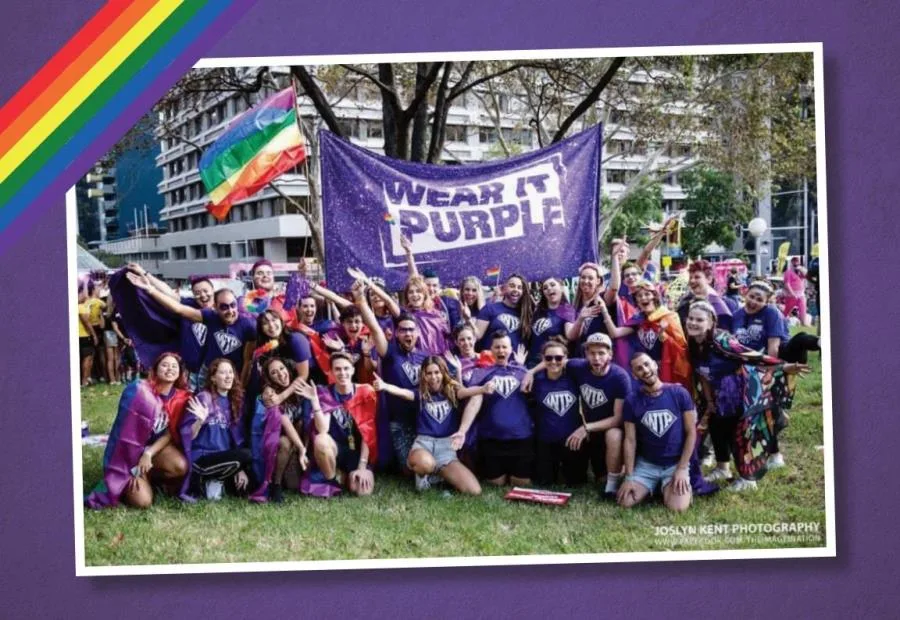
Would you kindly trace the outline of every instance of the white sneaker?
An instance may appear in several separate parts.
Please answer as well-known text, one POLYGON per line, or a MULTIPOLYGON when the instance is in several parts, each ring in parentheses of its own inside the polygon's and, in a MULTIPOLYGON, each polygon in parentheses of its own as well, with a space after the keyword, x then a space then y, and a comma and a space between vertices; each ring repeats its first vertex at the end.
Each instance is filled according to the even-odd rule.
POLYGON ((723 480, 730 480, 732 476, 731 475, 730 470, 717 467, 704 477, 704 482, 711 483, 723 480))
POLYGON ((224 485, 222 481, 218 480, 210 480, 206 482, 205 488, 206 498, 212 501, 218 501, 222 499, 224 490, 224 485))
POLYGON ((431 483, 430 476, 425 476, 415 475, 415 486, 416 490, 421 492, 427 490, 431 488, 431 483))
POLYGON ((785 466, 783 455, 779 452, 768 457, 767 462, 767 469, 771 470, 781 468, 785 466))
POLYGON ((757 482, 754 480, 750 480, 742 478, 739 478, 726 488, 728 491, 737 492, 742 492, 757 489, 757 482))
POLYGON ((702 461, 701 465, 705 467, 713 467, 716 463, 714 454, 711 453, 705 457, 702 461))

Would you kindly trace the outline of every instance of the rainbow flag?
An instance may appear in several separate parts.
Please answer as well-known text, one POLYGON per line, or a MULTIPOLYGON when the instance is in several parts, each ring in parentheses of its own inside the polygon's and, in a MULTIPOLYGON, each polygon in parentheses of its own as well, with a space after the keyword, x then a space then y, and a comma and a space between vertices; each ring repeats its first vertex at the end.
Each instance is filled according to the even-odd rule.
POLYGON ((385 212, 383 216, 384 221, 392 225, 396 225, 396 222, 394 218, 391 213, 387 212, 385 212))
POLYGON ((491 267, 486 270, 485 275, 489 277, 496 277, 500 275, 501 271, 501 270, 500 266, 494 266, 496 267, 491 267))
POLYGON ((237 118, 221 137, 204 152, 199 164, 199 173, 212 203, 206 207, 220 221, 227 215, 233 203, 253 195, 268 183, 306 158, 306 144, 298 124, 294 88, 290 87, 275 94, 237 118))

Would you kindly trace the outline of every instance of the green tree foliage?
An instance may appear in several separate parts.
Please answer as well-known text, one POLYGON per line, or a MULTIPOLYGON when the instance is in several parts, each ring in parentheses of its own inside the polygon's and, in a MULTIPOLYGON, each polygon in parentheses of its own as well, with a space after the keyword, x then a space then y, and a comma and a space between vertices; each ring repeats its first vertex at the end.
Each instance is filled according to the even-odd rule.
MULTIPOLYGON (((616 213, 611 221, 604 227, 606 231, 602 239, 602 247, 608 248, 612 239, 619 238, 625 238, 634 245, 644 245, 648 239, 645 231, 648 223, 661 221, 663 216, 662 203, 663 196, 661 183, 654 181, 647 181, 629 193, 622 203, 622 208, 616 213)), ((604 213, 609 213, 610 198, 603 196, 601 210, 601 219, 604 213)))
POLYGON ((731 175, 709 167, 697 167, 680 174, 681 185, 687 195, 682 205, 687 212, 682 233, 682 249, 689 256, 699 256, 705 247, 713 242, 727 248, 732 246, 736 239, 738 229, 752 217, 752 210, 749 205, 739 199, 738 187, 731 175))

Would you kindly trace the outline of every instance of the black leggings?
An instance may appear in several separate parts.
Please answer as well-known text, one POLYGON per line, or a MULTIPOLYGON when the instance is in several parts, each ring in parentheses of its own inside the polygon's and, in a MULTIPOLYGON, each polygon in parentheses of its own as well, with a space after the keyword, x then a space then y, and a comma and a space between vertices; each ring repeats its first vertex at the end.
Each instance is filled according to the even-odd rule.
POLYGON ((804 333, 797 333, 787 342, 780 345, 778 353, 778 357, 786 362, 807 364, 808 359, 808 351, 820 351, 819 340, 815 335, 804 333))
POLYGON ((737 424, 740 418, 736 416, 725 417, 714 415, 709 419, 709 432, 717 463, 731 462, 732 452, 732 447, 734 443, 734 436, 737 424))
POLYGON ((249 471, 252 461, 251 451, 245 448, 238 448, 225 451, 207 454, 195 460, 192 466, 192 473, 202 479, 227 480, 242 470, 249 471))

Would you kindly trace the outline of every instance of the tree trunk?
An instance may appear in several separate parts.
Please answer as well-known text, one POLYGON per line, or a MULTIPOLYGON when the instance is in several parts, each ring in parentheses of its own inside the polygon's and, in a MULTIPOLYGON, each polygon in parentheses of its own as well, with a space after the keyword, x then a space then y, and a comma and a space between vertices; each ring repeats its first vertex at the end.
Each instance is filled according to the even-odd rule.
MULTIPOLYGON (((424 162, 426 157, 426 144, 428 125, 427 121, 428 113, 428 102, 426 97, 417 106, 413 112, 411 145, 410 160, 414 162, 424 162)), ((416 82, 416 92, 418 92, 423 88, 429 88, 431 84, 426 84, 427 77, 429 66, 425 63, 417 63, 416 82)))
POLYGON ((437 91, 433 114, 430 141, 426 161, 429 163, 435 163, 440 160, 440 156, 443 149, 445 138, 446 123, 449 107, 449 102, 447 99, 447 91, 449 79, 453 65, 452 61, 444 64, 444 72, 437 91))
MULTIPOLYGON (((384 144, 385 155, 389 157, 398 158, 399 147, 397 119, 397 109, 391 100, 383 94, 381 98, 382 105, 384 144)), ((378 65, 378 80, 392 89, 395 88, 393 66, 388 63, 382 63, 378 65)))

